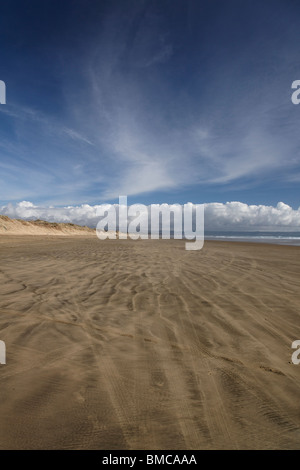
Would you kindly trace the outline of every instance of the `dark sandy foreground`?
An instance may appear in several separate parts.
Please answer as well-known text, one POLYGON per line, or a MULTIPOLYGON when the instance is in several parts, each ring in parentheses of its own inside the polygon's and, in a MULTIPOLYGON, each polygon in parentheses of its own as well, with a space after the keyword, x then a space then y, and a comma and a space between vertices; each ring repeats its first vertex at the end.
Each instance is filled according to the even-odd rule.
POLYGON ((0 337, 7 345, 7 365, 0 365, 0 449, 239 449, 300 448, 300 366, 291 364, 292 342, 300 337, 300 248, 270 245, 206 242, 202 251, 185 251, 183 241, 101 241, 96 238, 24 237, 2 236, 0 240, 0 337))

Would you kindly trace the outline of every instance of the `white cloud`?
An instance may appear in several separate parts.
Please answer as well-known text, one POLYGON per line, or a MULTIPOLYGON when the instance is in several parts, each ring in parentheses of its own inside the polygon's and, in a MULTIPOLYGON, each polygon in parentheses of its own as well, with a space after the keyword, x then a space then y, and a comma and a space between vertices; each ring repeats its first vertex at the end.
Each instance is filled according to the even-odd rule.
MULTIPOLYGON (((205 230, 243 230, 247 231, 251 230, 256 231, 287 231, 300 230, 300 207, 296 210, 283 202, 279 202, 276 207, 263 205, 248 205, 241 202, 234 201, 225 203, 209 203, 205 204, 205 230)), ((99 209, 110 207, 106 204, 93 206, 88 204, 83 204, 79 206, 53 207, 44 207, 33 205, 31 202, 23 201, 14 205, 10 204, 0 207, 0 214, 8 216, 12 218, 31 219, 41 219, 53 222, 67 222, 95 227, 99 221, 99 209)))
POLYGON ((279 202, 276 207, 272 206, 258 205, 249 205, 239 202, 227 202, 226 204, 220 203, 211 203, 205 205, 205 224, 207 229, 218 230, 272 230, 276 231, 287 230, 300 230, 300 207, 296 211, 283 202, 279 202))

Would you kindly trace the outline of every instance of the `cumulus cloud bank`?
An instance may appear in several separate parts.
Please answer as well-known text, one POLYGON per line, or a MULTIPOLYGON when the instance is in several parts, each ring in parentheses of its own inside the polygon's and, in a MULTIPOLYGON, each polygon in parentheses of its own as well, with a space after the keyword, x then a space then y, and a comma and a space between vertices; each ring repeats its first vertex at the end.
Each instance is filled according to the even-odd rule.
MULTIPOLYGON (((240 230, 249 231, 300 231, 300 207, 296 210, 283 202, 279 202, 276 207, 263 205, 248 205, 237 201, 224 203, 205 203, 205 230, 216 230, 229 231, 240 230)), ((37 206, 30 202, 26 201, 15 204, 8 204, 0 207, 0 213, 9 217, 30 220, 42 219, 51 222, 58 222, 73 223, 81 225, 85 225, 95 228, 100 219, 99 214, 110 208, 110 204, 94 205, 83 204, 78 206, 52 207, 45 207, 37 206)), ((145 206, 145 218, 147 214, 147 206, 145 206)), ((118 210, 118 203, 113 206, 118 210)), ((177 205, 177 210, 180 210, 180 205, 177 205)))

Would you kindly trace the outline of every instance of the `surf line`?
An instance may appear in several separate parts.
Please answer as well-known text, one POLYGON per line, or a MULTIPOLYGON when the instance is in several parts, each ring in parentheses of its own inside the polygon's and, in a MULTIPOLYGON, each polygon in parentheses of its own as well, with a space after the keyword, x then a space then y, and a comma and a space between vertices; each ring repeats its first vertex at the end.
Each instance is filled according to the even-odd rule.
POLYGON ((111 454, 109 454, 109 457, 103 457, 102 462, 102 464, 108 464, 112 465, 113 464, 121 465, 123 464, 128 465, 132 468, 135 464, 136 460, 137 457, 120 457, 114 456, 111 454))

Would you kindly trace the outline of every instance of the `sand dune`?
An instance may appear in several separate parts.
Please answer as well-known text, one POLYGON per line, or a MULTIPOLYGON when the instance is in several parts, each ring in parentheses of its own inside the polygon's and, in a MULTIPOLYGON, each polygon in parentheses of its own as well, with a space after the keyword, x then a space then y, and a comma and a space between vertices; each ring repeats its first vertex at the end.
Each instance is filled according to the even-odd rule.
POLYGON ((184 251, 184 242, 172 240, 117 241, 75 237, 2 237, 0 241, 0 339, 7 343, 7 364, 0 366, 0 449, 283 449, 300 448, 300 421, 299 404, 300 366, 291 364, 292 341, 300 339, 299 306, 300 249, 295 247, 215 242, 206 242, 202 251, 184 251))
POLYGON ((85 236, 89 235, 95 236, 95 230, 85 226, 81 226, 70 223, 53 223, 42 220, 27 221, 20 219, 12 219, 6 216, 0 215, 0 235, 48 235, 70 236, 78 235, 85 236))

